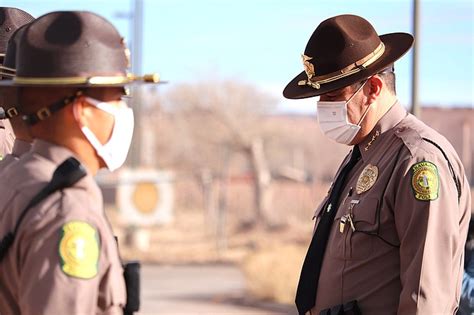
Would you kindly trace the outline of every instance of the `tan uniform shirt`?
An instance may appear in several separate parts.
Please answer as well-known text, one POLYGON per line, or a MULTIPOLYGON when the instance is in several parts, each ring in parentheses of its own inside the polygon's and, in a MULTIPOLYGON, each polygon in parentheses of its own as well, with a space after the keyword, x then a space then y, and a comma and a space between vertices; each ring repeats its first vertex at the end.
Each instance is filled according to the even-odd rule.
MULTIPOLYGON (((318 284, 317 301, 310 314, 319 314, 320 310, 357 299, 363 315, 396 314, 454 314, 458 304, 463 266, 463 253, 470 216, 470 188, 461 163, 454 149, 445 138, 408 113, 397 103, 385 114, 365 141, 359 145, 363 157, 350 172, 340 198, 340 202, 330 234, 318 284), (462 194, 458 201, 458 192, 447 162, 441 150, 422 138, 428 138, 440 146, 446 154, 460 183, 462 194)), ((317 225, 321 212, 325 199, 315 212, 317 225)), ((348 156, 342 165, 348 162, 348 156)))
POLYGON ((11 153, 15 137, 12 129, 10 124, 8 120, 0 120, 0 160, 4 158, 7 154, 11 153))
MULTIPOLYGON (((104 213, 101 193, 92 176, 87 175, 72 187, 55 193, 30 210, 22 222, 14 242, 6 256, 0 264, 0 311, 1 315, 18 314, 27 315, 36 314, 120 314, 126 300, 122 266, 119 259, 117 246, 110 227, 104 213)), ((0 201, 0 235, 4 235, 14 227, 21 212, 36 193, 49 182, 55 169, 67 158, 73 156, 72 152, 63 147, 37 140, 30 151, 4 171, 0 177, 0 190, 2 194, 0 201)))
POLYGON ((0 172, 13 162, 18 160, 21 156, 27 153, 31 148, 32 144, 28 142, 19 139, 15 139, 14 142, 13 147, 10 154, 8 154, 1 160, 0 161, 0 172))

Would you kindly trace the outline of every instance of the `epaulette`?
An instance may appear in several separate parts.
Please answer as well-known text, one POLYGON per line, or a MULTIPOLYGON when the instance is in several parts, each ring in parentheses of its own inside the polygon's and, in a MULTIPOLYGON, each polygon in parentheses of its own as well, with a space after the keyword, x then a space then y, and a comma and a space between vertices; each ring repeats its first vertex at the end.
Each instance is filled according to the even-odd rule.
POLYGON ((395 130, 395 134, 398 138, 402 140, 402 141, 409 151, 412 156, 415 156, 416 152, 417 151, 418 151, 420 145, 423 141, 423 139, 421 135, 414 129, 403 125, 398 125, 395 130))

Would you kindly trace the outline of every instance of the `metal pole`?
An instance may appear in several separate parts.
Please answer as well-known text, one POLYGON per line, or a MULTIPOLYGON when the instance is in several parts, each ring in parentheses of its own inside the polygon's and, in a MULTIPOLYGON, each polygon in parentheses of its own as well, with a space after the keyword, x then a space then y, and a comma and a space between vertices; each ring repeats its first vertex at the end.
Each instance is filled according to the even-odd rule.
MULTIPOLYGON (((142 47, 143 35, 143 0, 133 0, 133 31, 131 56, 132 70, 133 74, 142 75, 142 47)), ((132 106, 134 111, 135 123, 134 135, 130 155, 130 167, 135 168, 141 165, 142 131, 142 113, 141 102, 142 98, 140 86, 135 86, 132 91, 133 102, 132 106)))
POLYGON ((142 69, 142 52, 143 30, 143 0, 134 0, 134 8, 133 23, 134 27, 133 32, 132 68, 134 73, 141 74, 142 69))
POLYGON ((421 111, 420 106, 418 100, 418 51, 420 39, 419 24, 419 0, 413 0, 413 34, 415 38, 412 57, 412 80, 411 103, 411 113, 420 118, 421 111))

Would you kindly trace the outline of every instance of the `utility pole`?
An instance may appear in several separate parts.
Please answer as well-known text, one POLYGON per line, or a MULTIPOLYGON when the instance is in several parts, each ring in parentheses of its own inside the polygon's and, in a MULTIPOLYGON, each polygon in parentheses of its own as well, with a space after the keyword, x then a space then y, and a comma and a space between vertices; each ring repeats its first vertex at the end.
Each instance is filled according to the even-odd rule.
MULTIPOLYGON (((132 72, 137 75, 143 75, 142 71, 143 27, 143 0, 132 0, 133 4, 133 24, 132 39, 131 60, 132 72)), ((135 124, 134 125, 134 134, 131 148, 129 156, 130 167, 135 168, 140 167, 142 160, 141 156, 142 146, 142 108, 141 104, 142 98, 142 91, 140 86, 136 85, 131 89, 132 102, 132 106, 134 113, 135 124)))
POLYGON ((418 51, 420 39, 419 24, 419 0, 413 0, 413 35, 415 38, 412 57, 412 78, 411 101, 411 113, 419 118, 421 111, 418 99, 418 51))

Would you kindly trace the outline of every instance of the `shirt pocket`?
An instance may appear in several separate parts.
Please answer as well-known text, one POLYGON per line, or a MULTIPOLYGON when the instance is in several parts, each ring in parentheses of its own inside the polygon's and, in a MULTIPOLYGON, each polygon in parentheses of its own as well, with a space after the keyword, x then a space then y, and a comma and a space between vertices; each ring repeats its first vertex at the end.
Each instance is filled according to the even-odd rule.
POLYGON ((348 206, 344 203, 338 210, 333 221, 327 244, 326 250, 331 257, 339 259, 348 259, 347 244, 348 230, 350 230, 350 226, 349 223, 346 224, 342 233, 340 231, 340 226, 342 217, 346 215, 345 208, 348 206))
POLYGON ((374 243, 376 236, 378 226, 377 217, 377 211, 379 204, 379 200, 373 197, 369 197, 360 200, 359 203, 355 204, 352 209, 352 215, 355 231, 349 228, 350 234, 348 248, 349 246, 349 258, 352 260, 361 260, 366 259, 373 254, 374 248, 374 243))

